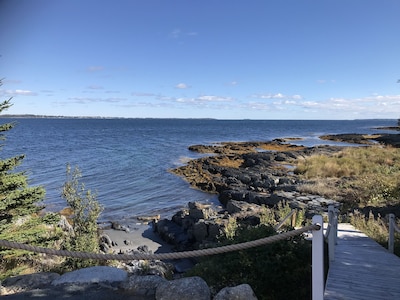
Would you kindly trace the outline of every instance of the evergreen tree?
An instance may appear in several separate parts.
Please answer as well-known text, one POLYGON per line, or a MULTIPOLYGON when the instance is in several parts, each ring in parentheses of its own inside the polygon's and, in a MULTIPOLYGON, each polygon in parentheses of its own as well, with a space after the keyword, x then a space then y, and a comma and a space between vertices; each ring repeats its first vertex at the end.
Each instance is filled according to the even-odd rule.
MULTIPOLYGON (((44 199, 45 191, 43 187, 39 186, 32 187, 28 185, 28 180, 26 172, 15 169, 21 164, 25 156, 22 154, 6 158, 0 156, 0 239, 30 244, 45 247, 52 247, 60 236, 58 229, 53 225, 60 219, 54 214, 50 214, 42 215, 38 213, 43 207, 37 204, 44 199)), ((0 247, 0 280, 7 277, 20 274, 28 270, 31 272, 36 270, 40 271, 43 268, 39 257, 27 251, 3 248, 0 247)), ((5 139, 5 134, 9 131, 17 124, 13 122, 0 125, 0 150, 2 149, 5 139)), ((0 103, 0 113, 7 109, 12 105, 11 98, 0 103)))
MULTIPOLYGON (((29 187, 27 177, 25 171, 16 172, 15 168, 21 164, 25 156, 23 155, 19 155, 12 157, 3 159, 0 159, 0 233, 14 221, 19 217, 29 215, 39 211, 43 208, 39 206, 36 203, 43 200, 45 195, 45 190, 41 187, 29 187)), ((5 132, 11 130, 15 125, 15 123, 8 123, 0 125, 0 139, 3 143, 5 139, 5 132)), ((10 99, 0 103, 0 113, 11 106, 11 99, 10 99)), ((1 148, 4 145, 0 145, 1 148)))

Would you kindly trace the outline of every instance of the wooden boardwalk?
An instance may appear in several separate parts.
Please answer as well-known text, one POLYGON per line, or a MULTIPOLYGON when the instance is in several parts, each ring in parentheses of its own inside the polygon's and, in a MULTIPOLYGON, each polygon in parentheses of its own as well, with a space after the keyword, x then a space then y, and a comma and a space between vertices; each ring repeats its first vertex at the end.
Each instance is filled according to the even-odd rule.
POLYGON ((355 229, 352 225, 340 223, 338 227, 338 238, 335 250, 335 261, 330 263, 324 296, 325 300, 341 299, 362 300, 372 299, 377 300, 389 300, 400 299, 400 258, 389 252, 384 248, 361 232, 355 229))

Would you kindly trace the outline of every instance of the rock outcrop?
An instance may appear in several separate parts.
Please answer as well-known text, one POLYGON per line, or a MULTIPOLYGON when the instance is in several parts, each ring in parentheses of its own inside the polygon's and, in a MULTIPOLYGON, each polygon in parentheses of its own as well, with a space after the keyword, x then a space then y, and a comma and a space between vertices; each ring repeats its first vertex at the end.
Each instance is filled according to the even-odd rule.
POLYGON ((342 147, 330 146, 323 146, 308 148, 286 144, 284 140, 277 140, 270 142, 226 143, 208 146, 197 145, 189 147, 190 150, 214 155, 190 161, 184 166, 171 171, 176 174, 181 176, 194 187, 210 193, 217 193, 221 207, 215 207, 194 202, 189 202, 188 207, 180 210, 170 219, 164 219, 154 223, 154 229, 164 240, 173 245, 178 251, 194 249, 216 242, 218 237, 223 233, 230 219, 234 218, 237 222, 255 226, 259 224, 267 209, 270 214, 280 206, 288 204, 292 209, 304 210, 307 216, 311 218, 313 214, 326 212, 328 205, 333 204, 339 206, 338 202, 315 195, 302 194, 296 189, 302 182, 293 172, 290 162, 299 157, 304 157, 314 154, 332 154, 344 148, 342 147))
POLYGON ((134 275, 129 276, 126 271, 112 267, 90 267, 60 275, 56 273, 39 273, 28 275, 23 275, 9 278, 1 282, 0 291, 0 295, 4 296, 7 295, 6 299, 22 299, 38 297, 43 300, 60 298, 77 299, 94 299, 98 300, 107 299, 121 299, 164 300, 175 299, 186 300, 202 299, 206 300, 215 299, 257 299, 251 287, 247 285, 243 285, 222 290, 219 294, 212 298, 210 289, 205 281, 199 277, 190 277, 173 280, 166 280, 165 278, 155 275, 142 276, 134 275))

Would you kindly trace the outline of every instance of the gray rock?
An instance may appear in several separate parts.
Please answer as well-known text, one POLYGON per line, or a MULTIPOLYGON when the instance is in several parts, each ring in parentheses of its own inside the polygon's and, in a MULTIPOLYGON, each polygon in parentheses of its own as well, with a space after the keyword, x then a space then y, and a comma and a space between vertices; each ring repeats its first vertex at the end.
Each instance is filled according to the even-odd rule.
POLYGON ((119 283, 124 281, 127 279, 128 275, 126 271, 117 268, 104 266, 97 266, 81 269, 63 274, 58 278, 52 282, 52 285, 71 284, 102 283, 119 283))
POLYGON ((58 222, 58 226, 64 231, 69 233, 70 235, 74 235, 74 231, 73 227, 69 222, 65 216, 61 215, 60 217, 60 221, 58 222))
POLYGON ((128 278, 128 280, 121 284, 120 289, 126 290, 130 292, 130 294, 136 295, 145 296, 155 295, 156 287, 163 282, 166 282, 167 280, 159 276, 151 275, 147 276, 143 276, 133 275, 128 278))
POLYGON ((189 209, 189 216, 195 220, 204 219, 208 219, 212 216, 215 215, 215 211, 211 208, 211 206, 207 204, 203 204, 196 202, 190 202, 188 203, 189 209))
POLYGON ((226 287, 219 291, 217 295, 212 299, 214 300, 257 300, 257 298, 249 284, 242 284, 234 287, 226 287))
POLYGON ((56 279, 60 277, 60 275, 56 273, 45 272, 43 273, 38 273, 25 275, 21 275, 13 277, 8 278, 1 282, 0 295, 12 294, 22 292, 28 290, 41 288, 49 284, 56 279))
POLYGON ((188 258, 184 259, 176 260, 174 264, 175 271, 178 273, 183 273, 188 271, 193 268, 195 264, 194 263, 191 259, 186 259, 188 258))
POLYGON ((193 227, 193 235, 196 241, 199 242, 203 241, 208 235, 207 225, 206 225, 204 221, 200 221, 196 223, 195 223, 193 227))
POLYGON ((210 300, 211 295, 210 290, 206 282, 202 278, 198 277, 189 277, 187 278, 183 278, 171 281, 164 282, 159 284, 156 290, 155 299, 158 300, 168 300, 172 299, 187 300, 210 300))
POLYGON ((255 204, 250 204, 250 203, 233 200, 229 200, 226 206, 226 207, 229 214, 239 213, 251 211, 257 211, 256 207, 259 208, 259 206, 255 204))

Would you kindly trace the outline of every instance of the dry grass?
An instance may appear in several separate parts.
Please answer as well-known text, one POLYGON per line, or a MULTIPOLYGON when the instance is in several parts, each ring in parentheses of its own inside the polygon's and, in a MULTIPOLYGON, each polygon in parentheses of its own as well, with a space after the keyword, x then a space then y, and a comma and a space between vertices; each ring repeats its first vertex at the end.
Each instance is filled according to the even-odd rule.
POLYGON ((260 144, 259 148, 264 150, 271 151, 292 151, 301 150, 305 148, 304 146, 298 146, 290 144, 286 144, 268 143, 263 143, 265 144, 260 144))
MULTIPOLYGON (((350 217, 350 223, 357 228, 386 248, 388 248, 389 231, 388 224, 388 218, 386 217, 384 218, 379 215, 379 216, 375 218, 371 211, 367 216, 363 214, 356 210, 350 217)), ((394 253, 398 256, 400 256, 400 234, 395 232, 394 239, 394 253)), ((398 223, 397 225, 399 228, 400 226, 398 223)))
POLYGON ((212 163, 218 166, 229 168, 238 168, 243 164, 244 160, 240 158, 236 157, 226 156, 220 156, 214 158, 212 163))
POLYGON ((324 179, 320 179, 316 181, 309 181, 298 186, 297 190, 304 193, 320 195, 334 200, 338 200, 342 197, 339 197, 338 191, 338 187, 341 183, 336 179, 331 179, 328 178, 324 179))
POLYGON ((310 157, 297 160, 296 164, 295 173, 300 175, 304 178, 318 183, 314 185, 310 184, 301 187, 309 192, 313 192, 324 195, 335 195, 348 201, 353 201, 353 207, 364 206, 368 205, 381 206, 398 203, 400 200, 400 148, 372 146, 374 147, 349 147, 340 152, 330 156, 324 155, 315 155, 310 157))

